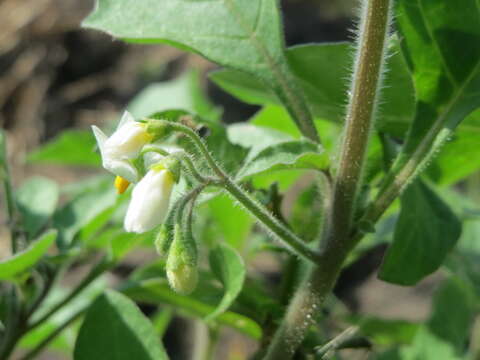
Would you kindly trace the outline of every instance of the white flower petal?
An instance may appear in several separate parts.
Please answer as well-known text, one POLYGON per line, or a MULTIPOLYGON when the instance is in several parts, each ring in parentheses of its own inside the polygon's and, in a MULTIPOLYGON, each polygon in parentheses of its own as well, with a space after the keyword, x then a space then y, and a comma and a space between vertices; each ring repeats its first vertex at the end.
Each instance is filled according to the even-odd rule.
POLYGON ((130 122, 134 122, 135 120, 131 113, 125 110, 120 121, 117 127, 117 129, 121 128, 124 125, 130 122))
POLYGON ((114 159, 104 158, 103 167, 110 172, 127 180, 132 183, 136 183, 139 177, 137 169, 127 160, 118 160, 114 159))
POLYGON ((105 143, 105 152, 107 156, 122 159, 131 159, 138 156, 142 148, 151 138, 146 132, 143 124, 135 122, 128 122, 116 130, 108 139, 105 143))
POLYGON ((101 129, 96 126, 92 126, 92 130, 96 139, 96 140, 102 156, 103 158, 104 150, 104 145, 108 138, 103 132, 101 129))
POLYGON ((140 182, 135 187, 132 193, 132 197, 127 212, 124 223, 125 230, 128 232, 142 233, 151 230, 163 222, 168 210, 172 190, 174 183, 172 174, 167 170, 150 170, 140 182))

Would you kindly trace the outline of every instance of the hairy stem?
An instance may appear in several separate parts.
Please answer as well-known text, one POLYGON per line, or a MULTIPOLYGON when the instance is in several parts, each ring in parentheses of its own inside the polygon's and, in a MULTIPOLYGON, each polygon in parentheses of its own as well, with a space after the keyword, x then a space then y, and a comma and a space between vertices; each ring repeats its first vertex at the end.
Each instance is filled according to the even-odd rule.
POLYGON ((318 265, 312 268, 305 281, 301 284, 288 308, 283 321, 276 333, 265 358, 269 360, 280 359, 290 359, 303 340, 307 331, 317 315, 321 305, 333 287, 346 257, 355 244, 350 236, 358 191, 360 186, 370 132, 373 122, 386 52, 386 42, 391 13, 390 0, 364 0, 356 60, 346 121, 345 133, 341 150, 339 167, 334 182, 333 193, 322 246, 322 254, 318 265))
POLYGON ((167 123, 173 130, 181 132, 187 135, 194 144, 205 159, 212 170, 218 177, 220 181, 213 184, 224 188, 258 220, 266 229, 272 233, 291 251, 295 254, 300 255, 311 261, 315 262, 318 258, 318 253, 312 249, 306 244, 295 234, 274 217, 271 213, 256 201, 246 192, 232 180, 214 159, 203 141, 193 130, 186 126, 176 123, 167 123))

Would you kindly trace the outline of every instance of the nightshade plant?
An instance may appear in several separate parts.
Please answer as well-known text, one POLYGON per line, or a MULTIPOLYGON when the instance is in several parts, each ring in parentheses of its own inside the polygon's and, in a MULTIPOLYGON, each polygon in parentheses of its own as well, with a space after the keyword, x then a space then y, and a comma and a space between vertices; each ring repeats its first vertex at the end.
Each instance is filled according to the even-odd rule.
MULTIPOLYGON (((68 349, 67 332, 75 335, 74 359, 167 359, 160 340, 174 313, 203 319, 211 336, 202 356, 210 359, 221 327, 228 326, 258 341, 257 359, 336 359, 341 348, 366 347, 377 359, 474 359, 480 356, 478 315, 480 288, 480 217, 477 173, 480 167, 480 42, 480 0, 433 1, 429 0, 361 0, 360 19, 354 44, 308 44, 285 49, 277 0, 97 0, 95 10, 84 20, 84 27, 103 31, 124 42, 170 45, 203 56, 223 68, 208 75, 216 84, 245 102, 261 105, 263 109, 249 122, 224 126, 219 122, 220 112, 198 90, 197 75, 192 72, 160 88, 150 89, 133 100, 114 134, 109 137, 94 126, 104 168, 116 175, 115 185, 121 194, 133 183, 132 196, 115 194, 110 188, 112 178, 103 176, 65 189, 69 201, 57 210, 58 186, 47 179, 34 178, 15 191, 12 187, 5 154, 5 136, 1 137, 0 159, 14 256, 0 263, 0 278, 9 282, 2 285, 0 359, 8 359, 16 346, 27 349, 20 358, 32 359, 49 344, 68 349), (440 269, 441 284, 433 298, 431 316, 424 322, 392 321, 349 313, 331 293, 342 271, 384 241, 391 241, 379 271, 380 280, 409 287, 440 269), (101 294, 103 274, 115 268, 130 251, 140 247, 157 250, 159 257, 135 270, 124 283, 101 294), (260 250, 282 259, 282 281, 265 291, 264 280, 245 271, 249 262, 260 250), (105 254, 78 285, 63 295, 57 280, 74 264, 98 260, 98 253, 105 254), (280 210, 284 192, 307 173, 312 176, 287 215, 280 210), (155 305, 159 311, 149 320, 133 302, 155 305), (184 100, 167 96, 169 89, 183 92, 184 100), (57 252, 46 252, 56 242, 57 252)), ((93 138, 67 133, 30 156, 30 161, 78 165, 98 164, 98 157, 91 152, 93 138), (85 149, 85 159, 62 157, 71 150, 85 149)))

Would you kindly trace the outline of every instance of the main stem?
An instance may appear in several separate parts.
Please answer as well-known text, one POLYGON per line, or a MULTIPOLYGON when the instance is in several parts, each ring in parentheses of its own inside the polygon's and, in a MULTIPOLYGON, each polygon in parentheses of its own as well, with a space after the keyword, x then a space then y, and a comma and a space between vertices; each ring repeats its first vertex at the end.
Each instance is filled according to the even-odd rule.
POLYGON ((374 117, 386 51, 386 41, 390 21, 391 7, 390 0, 364 0, 355 65, 347 115, 345 133, 341 150, 339 167, 335 179, 330 209, 327 220, 325 235, 322 244, 322 254, 318 265, 312 267, 305 281, 301 284, 288 308, 283 321, 276 333, 265 358, 267 360, 291 358, 303 340, 307 331, 316 317, 325 298, 332 290, 346 256, 357 242, 351 236, 353 219, 358 192, 361 182, 369 136, 374 117))

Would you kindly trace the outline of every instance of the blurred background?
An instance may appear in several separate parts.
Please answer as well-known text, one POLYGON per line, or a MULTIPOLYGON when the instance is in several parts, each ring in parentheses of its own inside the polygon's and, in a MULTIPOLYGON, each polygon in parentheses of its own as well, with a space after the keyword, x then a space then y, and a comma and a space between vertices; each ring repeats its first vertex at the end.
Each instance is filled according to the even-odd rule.
MULTIPOLYGON (((145 46, 124 44, 100 33, 79 28, 81 21, 92 9, 94 0, 0 0, 0 124, 8 135, 8 149, 14 182, 18 184, 31 175, 44 175, 65 185, 94 172, 89 166, 72 167, 31 164, 27 161, 27 155, 39 146, 55 138, 64 130, 88 131, 92 124, 103 124, 106 120, 116 119, 131 100, 149 84, 176 79, 188 69, 196 69, 200 72, 201 85, 215 105, 223 108, 223 121, 228 122, 245 121, 257 111, 257 107, 241 103, 207 80, 204 74, 217 66, 197 56, 166 46, 145 46)), ((398 319, 413 320, 424 319, 428 314, 431 294, 437 283, 435 275, 414 288, 403 288, 382 283, 375 278, 374 270, 379 263, 384 250, 383 246, 374 249, 358 263, 345 271, 336 292, 349 306, 362 312, 398 319)), ((315 42, 345 41, 350 39, 356 0, 282 0, 287 45, 315 42)), ((166 345, 169 350, 181 348, 181 339, 175 336, 175 328, 181 320, 176 320, 167 334, 166 345)), ((7 256, 9 252, 3 217, 0 233, 0 258, 7 256)), ((266 259, 263 269, 275 278, 275 263, 271 267, 266 259)), ((53 354, 45 354, 44 359, 63 358, 53 354)), ((183 358, 180 351, 172 359, 183 358)))

